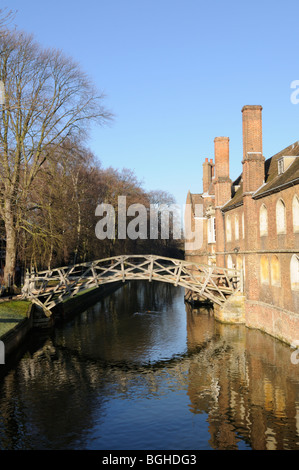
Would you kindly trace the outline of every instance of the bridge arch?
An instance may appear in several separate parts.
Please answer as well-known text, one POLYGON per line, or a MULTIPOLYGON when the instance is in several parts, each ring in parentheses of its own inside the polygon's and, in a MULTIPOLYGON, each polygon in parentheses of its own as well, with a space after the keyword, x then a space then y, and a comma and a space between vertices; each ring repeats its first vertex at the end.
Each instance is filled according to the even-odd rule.
POLYGON ((142 280, 166 282, 190 290, 219 305, 223 305, 232 294, 243 290, 242 272, 233 268, 224 268, 154 255, 121 255, 113 257, 75 265, 62 267, 44 271, 27 273, 22 293, 24 297, 42 307, 49 317, 54 306, 68 298, 73 297, 80 292, 92 288, 98 287, 107 283, 124 282, 132 280, 142 280))

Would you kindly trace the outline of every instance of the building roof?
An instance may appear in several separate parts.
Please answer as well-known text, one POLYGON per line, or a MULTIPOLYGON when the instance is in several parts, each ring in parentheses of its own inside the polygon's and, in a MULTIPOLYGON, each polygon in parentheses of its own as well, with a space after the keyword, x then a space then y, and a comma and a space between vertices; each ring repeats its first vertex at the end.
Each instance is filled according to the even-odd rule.
POLYGON ((222 210, 226 211, 243 204, 243 186, 242 173, 232 184, 232 196, 231 200, 226 203, 222 208, 222 210))
POLYGON ((266 195, 270 192, 275 192, 279 191, 285 187, 293 184, 298 184, 299 180, 299 141, 298 141, 276 154, 265 162, 265 184, 260 188, 256 192, 253 197, 256 198, 262 197, 266 195), (287 157, 296 157, 287 169, 281 174, 278 173, 278 161, 282 156, 287 157))
MULTIPOLYGON (((299 140, 265 161, 265 183, 254 193, 253 198, 255 199, 264 197, 271 193, 277 192, 294 184, 299 184, 299 140), (297 157, 283 173, 279 174, 278 169, 278 160, 282 157, 297 157)), ((232 183, 232 198, 221 208, 226 211, 243 204, 243 187, 242 174, 232 183)))
POLYGON ((195 214, 195 208, 196 204, 200 204, 203 205, 204 199, 203 201, 202 194, 193 194, 189 192, 190 197, 190 201, 193 214, 195 214))

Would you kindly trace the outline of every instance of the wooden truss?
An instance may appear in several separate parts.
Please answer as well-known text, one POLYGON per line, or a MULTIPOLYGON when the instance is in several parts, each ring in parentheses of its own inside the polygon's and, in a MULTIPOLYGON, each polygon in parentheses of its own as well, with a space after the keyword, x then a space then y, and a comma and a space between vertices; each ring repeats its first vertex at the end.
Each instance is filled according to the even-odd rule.
POLYGON ((200 296, 222 306, 229 296, 236 292, 243 290, 242 272, 238 270, 200 264, 183 260, 162 257, 155 255, 122 255, 85 263, 38 272, 27 273, 22 293, 24 297, 41 306, 49 317, 54 306, 68 298, 73 297, 80 292, 109 283, 122 282, 134 280, 142 280, 166 282, 177 286, 181 286, 196 293, 200 296))

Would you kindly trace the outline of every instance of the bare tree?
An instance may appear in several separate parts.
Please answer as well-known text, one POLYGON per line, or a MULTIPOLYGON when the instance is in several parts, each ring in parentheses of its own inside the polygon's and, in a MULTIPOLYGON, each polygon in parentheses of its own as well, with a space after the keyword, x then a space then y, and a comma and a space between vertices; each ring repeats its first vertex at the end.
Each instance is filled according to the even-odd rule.
POLYGON ((58 50, 44 50, 34 41, 32 36, 22 32, 10 32, 0 37, 0 80, 4 83, 5 95, 0 116, 0 214, 5 224, 6 238, 6 253, 4 277, 5 284, 14 274, 16 259, 16 239, 20 222, 25 217, 28 206, 30 188, 41 167, 55 148, 60 146, 63 141, 70 136, 76 135, 85 136, 90 122, 95 121, 101 125, 111 119, 112 115, 103 105, 104 97, 101 93, 99 96, 87 76, 82 72, 78 64, 58 50))
POLYGON ((155 228, 152 234, 156 237, 156 241, 153 241, 152 248, 158 252, 164 252, 165 255, 172 255, 176 257, 181 257, 180 250, 182 234, 181 233, 181 215, 173 195, 163 190, 153 190, 148 193, 151 207, 151 215, 154 216, 155 228))
POLYGON ((7 33, 8 27, 11 22, 14 18, 16 13, 11 10, 7 10, 7 8, 1 8, 0 11, 0 35, 3 36, 7 33))

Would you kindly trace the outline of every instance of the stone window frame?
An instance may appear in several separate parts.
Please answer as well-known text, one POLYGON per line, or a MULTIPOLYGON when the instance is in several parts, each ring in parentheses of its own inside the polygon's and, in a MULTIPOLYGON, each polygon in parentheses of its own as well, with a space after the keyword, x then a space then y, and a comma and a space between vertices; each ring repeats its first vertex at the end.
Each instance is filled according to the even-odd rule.
POLYGON ((282 198, 279 198, 276 203, 276 224, 277 234, 286 234, 286 205, 282 198), (282 209, 283 207, 283 223, 282 225, 280 214, 278 213, 280 209, 279 206, 280 205, 282 209))
POLYGON ((263 203, 260 207, 259 216, 259 220, 260 236, 267 236, 268 234, 268 211, 266 205, 263 203), (264 216, 264 221, 262 218, 263 214, 264 216))
POLYGON ((212 216, 208 218, 207 228, 208 234, 208 243, 216 243, 216 220, 215 216, 212 216))
POLYGON ((293 230, 295 233, 299 232, 299 197, 295 194, 293 198, 292 205, 293 226, 293 230))
POLYGON ((234 218, 235 222, 235 240, 239 240, 240 236, 240 232, 239 215, 237 214, 236 213, 234 218))
POLYGON ((293 254, 290 261, 290 276, 291 290, 299 291, 299 257, 297 254, 293 254))
POLYGON ((232 230, 231 217, 229 213, 226 217, 226 241, 228 242, 232 241, 232 230))
POLYGON ((260 258, 260 276, 261 284, 264 284, 269 285, 270 283, 270 274, 269 263, 269 259, 266 255, 262 255, 260 258))
POLYGON ((227 268, 229 269, 233 269, 235 268, 232 257, 229 253, 227 256, 227 268))
POLYGON ((280 175, 284 173, 284 157, 281 157, 281 158, 277 160, 278 166, 278 175, 280 175))
POLYGON ((270 269, 271 281, 271 285, 280 287, 281 285, 281 270, 280 261, 277 255, 272 255, 270 261, 270 269), (278 275, 277 277, 277 273, 274 272, 278 270, 278 275), (275 266, 274 262, 278 264, 275 266))

